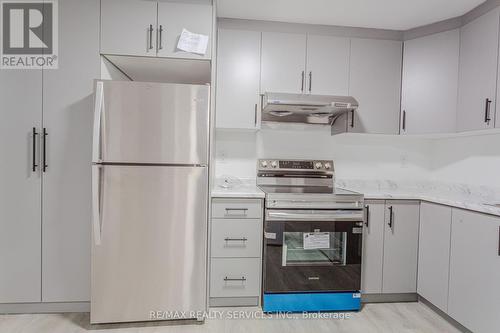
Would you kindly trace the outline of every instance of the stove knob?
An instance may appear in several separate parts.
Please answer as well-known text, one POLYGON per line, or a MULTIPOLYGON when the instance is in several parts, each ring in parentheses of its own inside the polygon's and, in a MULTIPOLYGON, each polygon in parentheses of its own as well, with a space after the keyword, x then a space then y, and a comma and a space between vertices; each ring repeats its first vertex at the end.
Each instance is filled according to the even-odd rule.
POLYGON ((330 163, 325 163, 324 168, 328 170, 331 168, 331 167, 330 163))
POLYGON ((261 167, 266 168, 268 166, 268 162, 266 161, 261 161, 261 167))
POLYGON ((315 165, 316 170, 317 169, 321 169, 323 165, 322 164, 321 162, 316 162, 315 165))
POLYGON ((278 164, 277 161, 272 161, 271 164, 272 169, 273 168, 277 168, 278 164))

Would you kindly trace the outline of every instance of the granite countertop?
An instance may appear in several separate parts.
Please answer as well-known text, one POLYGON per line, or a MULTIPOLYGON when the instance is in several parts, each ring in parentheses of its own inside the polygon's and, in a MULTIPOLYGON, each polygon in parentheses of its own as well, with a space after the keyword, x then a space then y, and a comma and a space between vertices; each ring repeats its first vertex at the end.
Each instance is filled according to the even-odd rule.
POLYGON ((336 186, 364 194, 365 199, 396 200, 420 200, 469 210, 493 215, 500 216, 500 207, 493 206, 492 204, 500 203, 500 189, 498 189, 482 186, 477 186, 461 184, 455 184, 425 181, 419 182, 370 181, 349 180, 336 181, 336 186))

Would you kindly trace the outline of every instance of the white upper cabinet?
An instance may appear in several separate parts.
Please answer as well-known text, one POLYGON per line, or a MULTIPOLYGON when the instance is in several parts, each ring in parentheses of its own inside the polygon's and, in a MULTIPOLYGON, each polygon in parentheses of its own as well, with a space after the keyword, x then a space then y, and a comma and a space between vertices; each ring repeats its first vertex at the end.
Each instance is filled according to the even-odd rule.
POLYGON ((102 54, 138 56, 207 59, 211 59, 211 39, 213 24, 212 2, 208 0, 185 1, 179 0, 101 0, 101 44, 100 49, 102 54), (183 28, 193 33, 207 35, 209 39, 207 49, 205 54, 188 53, 177 49, 177 44, 183 28))
POLYGON ((306 91, 306 74, 305 70, 306 58, 306 34, 300 34, 286 33, 262 32, 262 52, 261 75, 261 92, 301 93, 306 91))
POLYGON ((500 325, 500 238, 500 218, 458 209, 453 209, 452 216, 449 293, 448 314, 471 331, 478 333, 488 333, 497 332, 500 325))
POLYGON ((411 201, 386 201, 384 248, 383 269, 383 280, 382 293, 415 293, 417 286, 418 235, 419 225, 419 209, 420 203, 411 201))
POLYGON ((425 202, 421 202, 420 214, 419 247, 418 268, 418 274, 417 291, 419 295, 423 297, 441 310, 447 312, 448 298, 449 263, 452 214, 452 208, 448 206, 444 206, 425 202))
POLYGON ((452 30, 411 40, 405 42, 403 62, 402 97, 402 120, 401 134, 446 133, 455 132, 456 128, 457 97, 460 35, 459 29, 452 30))
POLYGON ((359 103, 358 111, 349 114, 348 132, 356 132, 382 134, 399 134, 400 95, 401 83, 402 43, 398 41, 362 39, 351 39, 350 75, 349 84, 349 95, 353 96, 359 103))
POLYGON ((218 35, 217 83, 216 92, 216 128, 225 128, 253 129, 258 128, 259 121, 260 101, 259 91, 260 83, 260 61, 261 33, 247 30, 240 30, 220 29, 218 35))
POLYGON ((335 37, 331 36, 307 35, 307 39, 306 90, 307 93, 322 95, 348 95, 350 39, 346 38, 335 37))
POLYGON ((163 57, 188 58, 199 59, 211 59, 211 47, 212 42, 210 37, 212 34, 212 6, 210 0, 184 1, 160 1, 158 3, 158 25, 156 28, 156 45, 158 52, 158 56, 163 57), (183 29, 193 33, 209 36, 207 50, 205 54, 198 54, 185 52, 177 49, 177 43, 183 29))
POLYGON ((457 125, 458 131, 465 131, 492 128, 495 122, 497 74, 498 57, 499 13, 498 8, 487 13, 464 26, 460 30, 460 59, 459 82, 457 125))
POLYGON ((106 54, 110 54, 140 56, 156 56, 156 43, 155 34, 157 22, 157 2, 144 0, 101 0, 101 53, 106 54))

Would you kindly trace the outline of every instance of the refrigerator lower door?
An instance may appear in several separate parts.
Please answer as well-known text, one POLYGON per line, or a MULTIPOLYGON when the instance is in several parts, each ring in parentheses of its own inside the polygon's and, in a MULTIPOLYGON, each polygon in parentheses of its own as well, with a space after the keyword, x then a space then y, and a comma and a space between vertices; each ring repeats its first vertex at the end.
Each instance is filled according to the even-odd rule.
POLYGON ((92 257, 91 323, 110 323, 159 320, 154 314, 158 311, 168 313, 206 310, 207 242, 207 221, 208 173, 205 167, 94 165, 93 173, 95 190, 94 209, 92 257))
POLYGON ((199 164, 203 165, 208 163, 210 87, 205 85, 170 84, 164 83, 149 83, 122 81, 104 81, 97 82, 94 127, 94 162, 136 163, 147 164, 199 164))

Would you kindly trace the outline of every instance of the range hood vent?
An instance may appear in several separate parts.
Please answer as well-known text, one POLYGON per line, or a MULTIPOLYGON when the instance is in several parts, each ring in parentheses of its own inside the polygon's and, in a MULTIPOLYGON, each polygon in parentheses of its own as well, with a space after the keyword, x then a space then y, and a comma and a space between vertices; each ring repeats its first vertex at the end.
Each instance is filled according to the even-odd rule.
POLYGON ((299 94, 277 93, 265 93, 263 97, 262 122, 269 122, 298 123, 307 124, 328 125, 333 126, 336 121, 343 115, 349 112, 354 111, 358 108, 358 103, 355 98, 348 96, 337 96, 317 95, 299 94))

